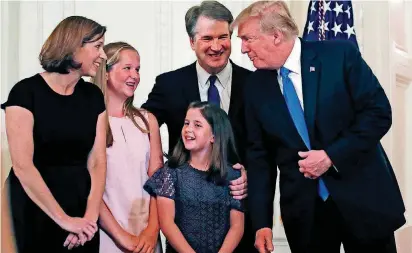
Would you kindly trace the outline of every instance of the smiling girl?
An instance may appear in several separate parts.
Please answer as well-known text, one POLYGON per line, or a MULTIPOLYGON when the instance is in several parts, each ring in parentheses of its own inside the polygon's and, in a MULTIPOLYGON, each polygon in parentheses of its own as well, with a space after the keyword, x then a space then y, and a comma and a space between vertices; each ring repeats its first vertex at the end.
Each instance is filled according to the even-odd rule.
POLYGON ((100 212, 101 236, 100 253, 119 253, 124 252, 161 253, 156 203, 155 199, 143 190, 143 185, 149 177, 159 168, 163 166, 163 160, 159 129, 156 119, 151 113, 133 106, 134 93, 140 81, 140 56, 135 48, 124 42, 115 42, 105 45, 104 50, 107 55, 107 62, 100 70, 94 81, 103 91, 105 95, 108 114, 107 137, 107 170, 106 185, 100 212))
POLYGON ((167 239, 166 253, 179 252, 190 253, 195 252, 200 253, 233 252, 242 238, 244 227, 244 216, 241 202, 231 197, 228 186, 229 181, 240 177, 240 171, 233 169, 231 165, 227 163, 227 155, 230 149, 235 154, 234 138, 227 114, 217 106, 204 102, 193 102, 189 107, 181 134, 181 138, 173 151, 168 163, 151 177, 145 185, 145 189, 152 195, 157 197, 158 210, 161 229, 167 239))

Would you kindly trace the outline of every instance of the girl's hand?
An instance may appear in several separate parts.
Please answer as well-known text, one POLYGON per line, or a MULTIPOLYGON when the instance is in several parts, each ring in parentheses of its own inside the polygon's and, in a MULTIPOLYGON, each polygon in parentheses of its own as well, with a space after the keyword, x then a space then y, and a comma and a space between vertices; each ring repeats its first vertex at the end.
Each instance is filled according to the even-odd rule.
POLYGON ((118 241, 117 242, 121 248, 122 248, 127 252, 133 252, 136 248, 139 242, 138 237, 125 231, 123 231, 119 237, 118 241))
POLYGON ((158 238, 158 232, 146 228, 139 234, 138 239, 138 244, 133 252, 136 253, 153 253, 156 247, 156 245, 158 238))

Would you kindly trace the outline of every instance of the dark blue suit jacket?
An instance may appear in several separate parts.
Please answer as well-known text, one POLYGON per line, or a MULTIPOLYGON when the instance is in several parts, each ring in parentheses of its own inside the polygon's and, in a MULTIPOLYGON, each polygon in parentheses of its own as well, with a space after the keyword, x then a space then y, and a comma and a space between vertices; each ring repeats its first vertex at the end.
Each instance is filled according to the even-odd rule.
MULTIPOLYGON (((196 62, 171 72, 164 73, 156 77, 156 82, 147 100, 141 107, 153 113, 156 117, 160 125, 166 123, 169 134, 169 152, 170 154, 181 135, 181 131, 184 123, 186 112, 190 103, 194 101, 201 101, 198 85, 198 81, 196 69, 196 62)), ((229 157, 231 163, 241 162, 244 155, 244 143, 245 139, 244 126, 243 89, 246 80, 251 71, 238 66, 232 62, 232 82, 230 102, 228 115, 234 132, 238 154, 241 160, 237 160, 233 154, 229 157)))
MULTIPOLYGON (((333 199, 352 233, 362 241, 389 235, 405 223, 403 202, 395 176, 390 163, 380 143, 381 138, 386 134, 391 125, 391 106, 379 82, 356 48, 347 41, 302 42, 301 64, 304 111, 313 150, 325 150, 338 170, 331 168, 323 177, 333 199)), ((293 123, 277 81, 277 70, 257 70, 250 77, 245 87, 245 113, 247 137, 246 163, 248 170, 249 192, 249 208, 254 229, 265 227, 272 227, 273 201, 276 178, 275 170, 278 165, 280 172, 280 202, 282 219, 291 248, 304 248, 309 238, 313 223, 315 198, 317 197, 317 180, 307 179, 298 170, 299 152, 307 150, 293 123)))

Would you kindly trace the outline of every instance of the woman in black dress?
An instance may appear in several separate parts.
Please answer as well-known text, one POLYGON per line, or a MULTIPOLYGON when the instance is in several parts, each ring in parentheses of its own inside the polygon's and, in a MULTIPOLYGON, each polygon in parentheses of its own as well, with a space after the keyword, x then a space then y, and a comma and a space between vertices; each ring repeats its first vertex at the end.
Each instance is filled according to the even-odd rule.
POLYGON ((73 16, 67 18, 58 24, 43 46, 39 56, 40 62, 45 71, 20 81, 11 89, 7 102, 1 106, 6 112, 6 127, 9 146, 13 166, 6 183, 10 207, 11 220, 18 253, 57 252, 65 252, 72 248, 71 252, 99 252, 99 242, 97 222, 105 182, 106 164, 105 150, 106 136, 105 124, 106 115, 103 95, 96 85, 83 81, 82 76, 94 76, 100 64, 107 58, 103 50, 105 27, 85 17, 73 16))

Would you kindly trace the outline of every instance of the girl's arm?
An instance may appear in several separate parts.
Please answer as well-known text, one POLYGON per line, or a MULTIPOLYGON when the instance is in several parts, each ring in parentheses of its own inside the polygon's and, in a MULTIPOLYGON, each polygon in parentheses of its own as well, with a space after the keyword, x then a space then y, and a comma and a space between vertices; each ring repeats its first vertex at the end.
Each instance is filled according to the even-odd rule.
POLYGON ((229 253, 233 252, 239 243, 243 235, 244 229, 244 213, 233 208, 230 212, 230 228, 221 248, 218 253, 229 253))
MULTIPOLYGON (((150 136, 150 156, 148 172, 148 176, 150 177, 160 168, 164 166, 163 159, 163 155, 159 127, 156 119, 154 115, 150 113, 148 113, 150 136)), ((151 197, 150 202, 149 216, 149 220, 147 229, 151 231, 156 233, 156 240, 159 232, 159 225, 156 200, 154 197, 151 197)))
POLYGON ((123 229, 116 220, 104 201, 103 200, 100 209, 100 215, 99 220, 101 227, 114 241, 125 249, 129 251, 133 251, 136 247, 138 243, 137 238, 123 229))
POLYGON ((150 135, 150 156, 148 172, 148 176, 151 177, 159 168, 163 167, 164 163, 163 162, 163 154, 161 142, 160 132, 158 124, 156 117, 152 114, 148 112, 148 119, 150 135))
POLYGON ((169 242, 176 251, 180 253, 196 253, 191 247, 184 237, 180 230, 177 226, 174 221, 175 215, 175 204, 174 200, 164 197, 158 196, 157 199, 158 212, 159 214, 160 227, 165 236, 169 242))
MULTIPOLYGON (((150 135, 150 157, 148 171, 148 176, 150 177, 160 168, 164 166, 163 159, 163 155, 161 143, 160 133, 158 123, 156 117, 152 114, 148 112, 148 119, 150 135)), ((139 243, 136 248, 137 253, 140 249, 144 249, 143 252, 146 252, 146 249, 155 249, 159 234, 159 223, 157 210, 156 197, 150 197, 149 217, 148 226, 143 230, 139 236, 139 243)))

